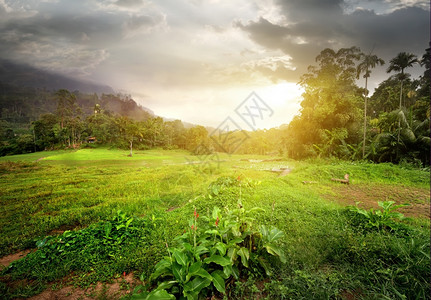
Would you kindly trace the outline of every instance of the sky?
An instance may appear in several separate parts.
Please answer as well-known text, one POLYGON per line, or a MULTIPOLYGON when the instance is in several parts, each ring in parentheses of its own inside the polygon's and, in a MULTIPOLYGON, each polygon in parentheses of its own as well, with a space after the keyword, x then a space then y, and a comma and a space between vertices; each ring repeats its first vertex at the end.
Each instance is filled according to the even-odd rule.
MULTIPOLYGON (((244 129, 269 128, 287 124, 299 110, 302 90, 297 84, 301 75, 307 72, 307 67, 315 63, 315 57, 325 48, 338 49, 344 47, 358 46, 365 52, 372 52, 387 61, 385 66, 373 69, 369 83, 370 92, 389 76, 385 71, 391 58, 404 51, 423 56, 430 40, 430 2, 426 0, 215 0, 43 0, 0 0, 0 57, 77 78, 109 85, 116 91, 130 95, 140 104, 153 110, 157 115, 203 125, 217 127, 228 119, 244 129), (256 116, 252 125, 241 117, 241 108, 260 106, 267 109, 254 112, 256 116)), ((408 70, 415 78, 424 71, 417 66, 408 70)))

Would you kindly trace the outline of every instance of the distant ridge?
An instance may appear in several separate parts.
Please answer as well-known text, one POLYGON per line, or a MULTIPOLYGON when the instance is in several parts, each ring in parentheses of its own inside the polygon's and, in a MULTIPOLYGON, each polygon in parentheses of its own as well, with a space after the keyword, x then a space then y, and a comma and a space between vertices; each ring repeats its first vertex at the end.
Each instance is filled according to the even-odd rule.
POLYGON ((0 82, 16 86, 37 88, 55 91, 61 89, 66 89, 70 91, 79 91, 83 93, 109 94, 113 94, 114 90, 110 86, 98 84, 93 82, 74 79, 69 77, 22 64, 16 63, 8 60, 0 59, 0 82))

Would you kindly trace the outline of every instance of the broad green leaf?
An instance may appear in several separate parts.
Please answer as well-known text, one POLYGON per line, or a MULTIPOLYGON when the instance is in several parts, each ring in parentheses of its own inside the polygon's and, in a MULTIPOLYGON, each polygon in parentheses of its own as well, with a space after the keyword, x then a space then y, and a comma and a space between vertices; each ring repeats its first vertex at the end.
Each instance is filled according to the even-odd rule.
POLYGON ((176 259, 177 263, 183 266, 186 266, 188 262, 187 256, 182 252, 176 249, 175 248, 172 252, 173 257, 176 259))
POLYGON ((201 268, 196 272, 195 271, 194 275, 197 276, 204 278, 207 278, 211 280, 211 276, 205 269, 201 268))
POLYGON ((214 248, 218 250, 220 254, 220 255, 225 256, 226 254, 227 249, 226 244, 222 243, 223 242, 218 242, 215 246, 214 248))
POLYGON ((204 263, 208 264, 213 263, 215 263, 221 266, 225 266, 231 264, 231 261, 225 257, 223 257, 219 255, 214 255, 209 257, 204 260, 204 263))
POLYGON ((157 290, 165 290, 170 288, 174 285, 178 283, 178 281, 165 281, 163 282, 162 282, 158 285, 157 290))
POLYGON ((164 259, 160 261, 160 262, 156 264, 155 269, 155 270, 150 277, 150 280, 154 279, 158 277, 163 274, 168 273, 172 273, 171 268, 171 263, 164 259))
POLYGON ((199 293, 203 288, 207 287, 211 284, 211 280, 207 278, 197 277, 195 279, 189 282, 184 285, 184 291, 187 292, 193 292, 191 293, 197 292, 199 293))
POLYGON ((263 236, 265 237, 269 235, 269 232, 266 226, 265 225, 261 225, 263 226, 260 226, 260 231, 262 235, 263 236))
POLYGON ((193 276, 197 276, 210 279, 211 281, 211 277, 210 275, 206 270, 201 267, 202 263, 200 262, 196 262, 198 263, 193 264, 193 271, 191 267, 189 270, 189 272, 186 276, 186 278, 185 282, 188 282, 193 276))
POLYGON ((172 265, 172 272, 175 278, 180 282, 184 282, 185 278, 185 266, 181 266, 175 262, 173 262, 172 265))
POLYGON ((184 290, 183 294, 185 295, 185 299, 184 297, 180 297, 180 299, 178 300, 186 300, 184 299, 191 300, 197 300, 199 299, 198 295, 199 297, 199 292, 185 292, 184 290))
POLYGON ((277 240, 278 240, 284 236, 284 232, 276 228, 272 228, 269 234, 268 240, 269 242, 273 242, 277 240))
POLYGON ((147 297, 149 293, 148 292, 144 292, 142 293, 135 293, 129 298, 132 300, 143 300, 147 299, 147 297))
POLYGON ((198 271, 201 267, 202 263, 199 261, 194 263, 190 266, 189 270, 189 274, 193 274, 192 275, 198 271))
POLYGON ((190 233, 188 232, 184 233, 183 235, 175 237, 174 240, 176 241, 180 240, 181 241, 185 241, 189 239, 189 237, 190 233))
POLYGON ((175 299, 175 296, 170 294, 165 290, 154 290, 156 291, 152 291, 145 299, 146 300, 166 300, 175 299))
POLYGON ((211 274, 211 275, 213 279, 212 281, 217 290, 222 293, 225 293, 225 282, 223 276, 222 278, 223 272, 219 270, 217 270, 212 273, 211 274))
POLYGON ((38 248, 40 248, 44 246, 48 240, 46 237, 44 239, 37 241, 37 242, 36 244, 38 248))
POLYGON ((279 257, 281 262, 284 263, 286 262, 286 259, 282 250, 278 247, 272 244, 265 244, 264 246, 269 254, 274 255, 279 257))
POLYGON ((232 267, 232 265, 227 265, 229 266, 226 266, 223 268, 224 278, 228 278, 233 272, 232 267))
POLYGON ((396 218, 400 220, 403 220, 405 218, 404 214, 398 212, 394 212, 390 214, 391 218, 396 218))
POLYGON ((369 212, 362 209, 358 209, 357 212, 358 213, 363 215, 367 218, 370 219, 370 214, 369 212))
POLYGON ((237 253, 238 249, 236 248, 229 248, 228 253, 229 254, 227 254, 230 259, 230 260, 232 263, 236 261, 237 259, 237 253))
POLYGON ((241 257, 241 261, 244 266, 248 268, 249 267, 248 263, 249 257, 249 250, 244 247, 241 247, 237 252, 240 257, 241 257))
POLYGON ((182 245, 187 251, 192 252, 193 246, 189 243, 182 243, 182 245))
POLYGON ((209 251, 207 247, 200 245, 201 246, 197 246, 195 250, 195 257, 196 255, 199 256, 205 253, 208 253, 209 251))

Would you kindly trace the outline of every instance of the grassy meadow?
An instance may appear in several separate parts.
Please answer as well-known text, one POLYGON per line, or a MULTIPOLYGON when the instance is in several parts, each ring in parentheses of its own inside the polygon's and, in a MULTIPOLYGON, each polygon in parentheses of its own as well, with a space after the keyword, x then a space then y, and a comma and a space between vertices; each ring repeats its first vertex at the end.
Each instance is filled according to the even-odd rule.
MULTIPOLYGON (((0 294, 2 299, 25 298, 38 294, 45 290, 58 290, 67 286, 88 290, 99 282, 108 283, 133 273, 134 285, 122 280, 121 290, 126 292, 123 298, 131 298, 136 284, 147 284, 157 262, 169 253, 165 245, 176 245, 175 237, 184 234, 195 209, 202 216, 209 216, 214 207, 234 209, 240 204, 247 210, 257 207, 262 209, 250 214, 253 226, 274 226, 285 233, 278 243, 286 258, 285 264, 270 258, 271 276, 265 276, 251 267, 243 269, 246 276, 226 283, 226 293, 215 293, 216 299, 430 299, 430 294, 430 174, 429 169, 418 169, 408 165, 377 164, 331 160, 294 161, 277 157, 218 154, 217 158, 192 156, 187 152, 176 150, 161 150, 135 151, 133 157, 128 157, 128 151, 103 148, 91 148, 72 151, 41 152, 0 158, 0 258, 30 248, 30 254, 0 270, 0 294), (379 225, 346 207, 358 201, 362 211, 379 210, 378 201, 393 201, 397 204, 410 204, 395 210, 409 217, 400 221, 392 214, 379 225), (330 178, 342 178, 346 173, 350 175, 350 186, 335 182, 330 178), (273 169, 288 168, 283 177, 273 169), (121 226, 134 229, 120 232, 121 226)), ((101 299, 111 298, 102 291, 85 296, 101 299)))

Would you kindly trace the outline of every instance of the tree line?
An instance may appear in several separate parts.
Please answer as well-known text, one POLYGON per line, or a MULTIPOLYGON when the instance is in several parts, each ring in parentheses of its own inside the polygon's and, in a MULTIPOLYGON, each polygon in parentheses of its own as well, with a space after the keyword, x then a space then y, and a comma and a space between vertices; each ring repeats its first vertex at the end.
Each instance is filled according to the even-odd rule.
POLYGON ((77 148, 93 143, 122 148, 130 148, 132 153, 132 149, 148 149, 158 147, 170 149, 179 148, 191 150, 197 147, 199 143, 208 138, 208 131, 202 125, 186 129, 181 120, 165 121, 160 117, 156 117, 141 110, 136 111, 136 103, 130 99, 121 99, 121 106, 130 106, 129 109, 121 109, 118 113, 105 109, 103 98, 114 96, 110 95, 103 95, 99 102, 97 95, 93 95, 96 100, 91 112, 83 113, 83 106, 78 104, 76 93, 61 89, 54 93, 53 97, 56 101, 56 106, 54 112, 41 114, 38 119, 29 123, 20 123, 21 127, 4 119, 1 120, 0 141, 1 141, 0 154, 4 155, 56 149, 77 148))
POLYGON ((424 54, 420 59, 414 54, 402 52, 389 61, 386 71, 391 76, 379 84, 372 96, 368 97, 367 85, 373 68, 385 64, 383 60, 372 54, 363 54, 357 46, 338 50, 325 49, 316 58, 317 66, 310 66, 307 73, 301 77, 300 83, 304 90, 300 113, 290 123, 285 132, 285 147, 290 157, 299 158, 314 156, 333 156, 348 159, 366 159, 378 162, 399 162, 403 160, 428 164, 430 160, 430 48, 426 49, 424 54), (423 75, 414 80, 406 70, 417 63, 425 68, 423 75), (357 86, 357 79, 365 78, 363 87, 357 86))
MULTIPOLYGON (((244 133, 232 131, 231 137, 244 140, 235 153, 260 154, 278 154, 297 159, 312 157, 335 157, 354 160, 363 159, 379 162, 395 162, 406 161, 421 164, 430 164, 430 48, 420 57, 410 53, 402 52, 388 62, 387 72, 389 77, 378 85, 373 95, 369 97, 368 85, 373 69, 386 63, 374 53, 363 53, 357 46, 336 50, 324 48, 316 58, 316 65, 309 66, 308 72, 301 76, 299 83, 304 89, 300 111, 289 124, 284 124, 277 128, 247 132, 248 139, 243 139, 244 133), (407 70, 416 64, 421 65, 424 69, 423 75, 413 80, 407 70)), ((130 96, 118 97, 111 95, 87 95, 60 89, 54 93, 44 92, 51 101, 40 101, 41 93, 4 93, 14 97, 15 101, 6 101, 4 96, 0 100, 2 107, 2 117, 0 125, 0 154, 4 155, 70 147, 78 147, 91 142, 130 149, 131 156, 134 149, 147 149, 161 147, 168 149, 185 149, 195 153, 204 149, 209 152, 223 150, 217 142, 211 138, 212 131, 202 126, 186 128, 180 120, 166 121, 139 108, 130 96), (45 103, 46 112, 32 111, 34 120, 19 111, 31 102, 45 103)))

